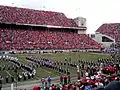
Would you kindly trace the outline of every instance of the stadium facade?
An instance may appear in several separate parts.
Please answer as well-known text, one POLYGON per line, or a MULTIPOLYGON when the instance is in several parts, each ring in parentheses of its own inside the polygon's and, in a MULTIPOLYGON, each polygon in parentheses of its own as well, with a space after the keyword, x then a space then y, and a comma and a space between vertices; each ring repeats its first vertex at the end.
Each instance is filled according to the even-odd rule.
POLYGON ((102 25, 96 30, 95 34, 89 36, 92 38, 100 44, 102 44, 105 48, 109 48, 112 44, 119 43, 120 41, 120 23, 106 23, 102 25))
POLYGON ((86 19, 81 17, 78 17, 74 19, 67 18, 63 13, 56 12, 50 11, 42 11, 24 8, 20 8, 7 6, 0 6, 0 50, 64 50, 77 49, 84 50, 82 49, 91 50, 101 50, 102 46, 92 39, 87 35, 86 34, 86 28, 87 30, 86 23, 86 19))

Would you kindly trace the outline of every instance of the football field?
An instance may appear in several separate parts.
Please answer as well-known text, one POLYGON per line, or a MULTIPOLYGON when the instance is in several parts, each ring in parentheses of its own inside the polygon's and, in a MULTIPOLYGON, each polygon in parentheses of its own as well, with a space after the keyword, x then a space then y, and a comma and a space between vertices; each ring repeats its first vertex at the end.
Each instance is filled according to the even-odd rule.
MULTIPOLYGON (((73 63, 78 63, 79 60, 98 60, 98 58, 110 58, 110 55, 108 54, 97 53, 83 52, 72 52, 70 53, 61 53, 45 54, 13 54, 9 56, 17 57, 20 61, 21 62, 27 64, 29 64, 29 61, 25 58, 28 56, 32 56, 45 57, 49 59, 55 61, 53 60, 59 61, 63 61, 64 63, 65 59, 69 60, 70 58, 73 63)), ((36 75, 35 79, 39 79, 43 77, 45 78, 49 76, 54 77, 58 76, 62 74, 62 75, 65 73, 62 73, 56 70, 54 70, 50 68, 44 67, 39 67, 39 65, 36 69, 36 75)), ((15 74, 14 70, 3 70, 5 71, 1 70, 3 71, 0 71, 0 75, 5 76, 9 76, 8 73, 11 75, 15 76, 15 74), (5 72, 7 71, 7 73, 5 72)), ((76 74, 77 69, 74 67, 72 67, 68 66, 70 67, 66 67, 70 69, 70 73, 73 75, 77 75, 76 74)), ((0 63, 1 67, 3 64, 6 65, 11 65, 10 62, 7 62, 3 61, 0 63)), ((19 70, 19 73, 23 72, 21 71, 23 70, 19 70)), ((65 65, 64 68, 66 68, 65 65)))
MULTIPOLYGON (((79 59, 80 60, 98 60, 98 58, 108 58, 111 56, 107 54, 97 53, 90 53, 86 52, 88 53, 84 52, 76 52, 72 53, 60 53, 54 54, 56 53, 50 54, 15 54, 10 56, 18 57, 20 61, 26 64, 29 63, 26 59, 26 56, 35 56, 44 57, 48 58, 52 60, 63 61, 65 60, 65 58, 69 60, 71 57, 71 61, 77 63, 79 59)), ((37 69, 36 67, 37 73, 37 77, 41 77, 45 76, 43 77, 50 76, 55 76, 61 74, 59 72, 53 71, 53 70, 48 68, 44 68, 38 67, 37 69)), ((72 72, 72 69, 71 70, 72 72)))

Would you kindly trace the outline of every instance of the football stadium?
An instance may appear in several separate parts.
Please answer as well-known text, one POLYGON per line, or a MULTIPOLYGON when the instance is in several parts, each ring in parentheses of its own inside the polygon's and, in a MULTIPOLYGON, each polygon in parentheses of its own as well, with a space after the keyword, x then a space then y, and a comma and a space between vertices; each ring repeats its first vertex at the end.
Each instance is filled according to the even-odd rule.
MULTIPOLYGON (((8 6, 2 6, 1 4, 0 9, 0 61, 1 59, 0 66, 0 90, 107 90, 109 83, 113 81, 115 82, 119 82, 120 76, 120 71, 119 73, 120 68, 119 51, 120 51, 119 46, 119 42, 120 32, 119 34, 120 27, 120 23, 106 23, 102 25, 96 30, 95 34, 86 34, 87 28, 87 24, 86 26, 87 19, 82 17, 77 17, 73 19, 67 17, 64 13, 60 12, 48 11, 31 9, 27 8, 23 8, 8 6)), ((109 90, 114 90, 113 88, 109 90)))

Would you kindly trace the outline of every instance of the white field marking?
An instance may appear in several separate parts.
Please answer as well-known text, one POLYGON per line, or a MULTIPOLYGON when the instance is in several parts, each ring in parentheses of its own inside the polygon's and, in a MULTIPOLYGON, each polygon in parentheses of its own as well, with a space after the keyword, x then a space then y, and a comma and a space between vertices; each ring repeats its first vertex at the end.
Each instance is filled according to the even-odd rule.
MULTIPOLYGON (((10 76, 12 76, 7 70, 6 73, 10 76)), ((17 81, 14 77, 15 82, 17 82, 17 81)))

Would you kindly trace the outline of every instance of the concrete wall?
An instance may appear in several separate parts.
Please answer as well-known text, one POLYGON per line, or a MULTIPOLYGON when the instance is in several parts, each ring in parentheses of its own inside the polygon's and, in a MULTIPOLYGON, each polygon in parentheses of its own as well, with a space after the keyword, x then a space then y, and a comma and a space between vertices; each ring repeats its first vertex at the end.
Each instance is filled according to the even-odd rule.
POLYGON ((78 30, 78 34, 86 34, 86 30, 78 30))
POLYGON ((74 22, 76 22, 76 24, 80 27, 86 27, 86 18, 80 17, 76 17, 75 19, 74 17, 74 22))
POLYGON ((99 43, 101 44, 106 48, 111 47, 109 46, 113 43, 115 43, 115 39, 113 39, 113 38, 106 35, 102 34, 98 32, 97 31, 95 35, 94 33, 95 37, 93 38, 90 36, 92 35, 89 35, 92 39, 99 43), (102 42, 102 37, 104 36, 112 40, 114 42, 102 42))
POLYGON ((81 17, 77 17, 73 19, 76 24, 80 27, 82 28, 83 26, 83 30, 81 29, 80 31, 79 29, 77 33, 80 34, 86 34, 86 28, 85 30, 86 26, 86 18, 81 17))

